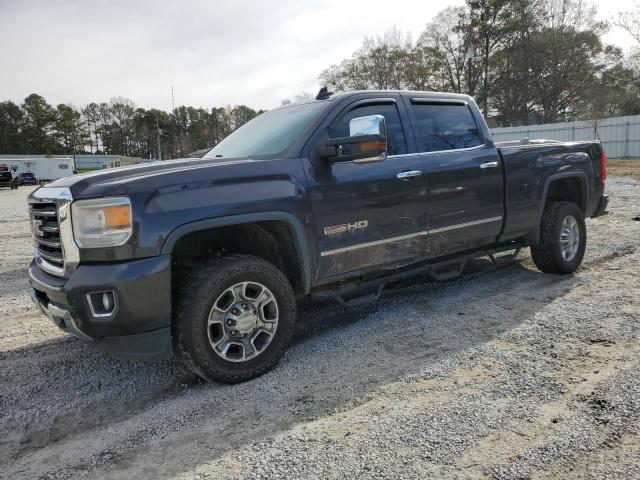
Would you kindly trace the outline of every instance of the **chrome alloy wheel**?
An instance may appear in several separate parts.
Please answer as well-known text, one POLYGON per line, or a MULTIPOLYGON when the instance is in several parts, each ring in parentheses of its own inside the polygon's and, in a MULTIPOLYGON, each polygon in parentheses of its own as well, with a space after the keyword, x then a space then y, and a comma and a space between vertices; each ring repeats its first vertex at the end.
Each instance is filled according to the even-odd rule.
POLYGON ((567 261, 571 261, 576 255, 579 249, 580 243, 580 231, 578 223, 572 215, 567 215, 563 220, 560 235, 561 256, 567 261))
POLYGON ((251 360, 264 351, 271 342, 275 334, 278 324, 278 305, 273 293, 265 286, 256 282, 243 282, 234 285, 224 291, 215 301, 208 317, 208 333, 209 341, 215 353, 226 361, 241 362, 251 360))

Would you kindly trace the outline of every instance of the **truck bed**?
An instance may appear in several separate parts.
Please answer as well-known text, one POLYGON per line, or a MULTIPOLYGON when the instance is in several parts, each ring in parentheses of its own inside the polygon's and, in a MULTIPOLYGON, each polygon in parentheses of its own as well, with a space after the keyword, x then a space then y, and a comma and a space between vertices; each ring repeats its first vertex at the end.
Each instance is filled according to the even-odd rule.
POLYGON ((532 141, 500 142, 495 144, 504 166, 503 173, 505 180, 505 219, 502 240, 516 238, 531 230, 532 221, 536 226, 544 205, 539 199, 546 198, 548 188, 552 181, 567 178, 563 188, 576 189, 575 195, 580 198, 586 217, 592 216, 598 207, 598 203, 604 188, 602 176, 602 147, 598 141, 564 142, 549 140, 530 140, 532 141))

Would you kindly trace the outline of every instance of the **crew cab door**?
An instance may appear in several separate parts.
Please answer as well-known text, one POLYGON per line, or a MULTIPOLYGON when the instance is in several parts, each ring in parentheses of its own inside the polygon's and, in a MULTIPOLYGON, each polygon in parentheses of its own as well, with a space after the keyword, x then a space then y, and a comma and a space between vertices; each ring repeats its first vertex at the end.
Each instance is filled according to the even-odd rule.
POLYGON ((342 108, 328 120, 318 143, 322 143, 328 138, 348 137, 350 120, 375 114, 384 116, 386 124, 388 155, 384 161, 362 164, 352 161, 331 163, 313 162, 308 174, 311 205, 314 217, 318 250, 318 278, 342 276, 371 267, 413 262, 426 254, 426 194, 422 164, 419 154, 410 154, 406 132, 409 121, 400 96, 396 94, 386 94, 380 98, 355 101, 342 108))
POLYGON ((424 162, 426 175, 429 241, 429 256, 432 258, 479 247, 495 242, 502 228, 503 214, 503 176, 501 160, 491 140, 487 136, 483 121, 476 107, 465 101, 448 100, 408 94, 405 98, 413 123, 417 146, 424 162))

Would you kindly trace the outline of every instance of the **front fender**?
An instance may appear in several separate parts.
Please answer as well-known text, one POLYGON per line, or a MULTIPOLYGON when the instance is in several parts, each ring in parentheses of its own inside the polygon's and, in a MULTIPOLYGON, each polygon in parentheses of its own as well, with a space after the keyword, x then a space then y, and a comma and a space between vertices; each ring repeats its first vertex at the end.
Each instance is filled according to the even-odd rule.
POLYGON ((186 235, 199 231, 220 227, 245 224, 264 221, 280 221, 289 225, 292 229, 295 236, 294 240, 301 256, 303 292, 309 293, 311 286, 312 271, 310 250, 302 223, 293 215, 289 213, 275 211, 273 212, 265 212, 236 215, 201 220, 188 223, 178 227, 169 233, 162 246, 161 254, 171 254, 174 247, 179 240, 186 235))

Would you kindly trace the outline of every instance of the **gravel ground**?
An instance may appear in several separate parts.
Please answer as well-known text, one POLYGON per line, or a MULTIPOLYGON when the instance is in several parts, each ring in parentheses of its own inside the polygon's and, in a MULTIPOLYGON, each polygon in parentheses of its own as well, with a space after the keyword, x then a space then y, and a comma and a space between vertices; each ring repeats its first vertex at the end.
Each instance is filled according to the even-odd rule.
POLYGON ((549 478, 640 478, 640 222, 631 219, 640 215, 640 180, 612 177, 608 182, 611 215, 588 221, 589 243, 583 267, 573 276, 544 275, 535 270, 527 251, 514 263, 493 272, 445 284, 416 281, 387 292, 376 305, 350 312, 330 304, 305 306, 299 316, 301 334, 282 362, 266 376, 235 386, 204 384, 174 360, 148 365, 117 360, 56 330, 30 303, 25 270, 31 255, 25 198, 30 188, 0 191, 0 239, 4 255, 0 256, 0 478, 313 478, 549 478))

